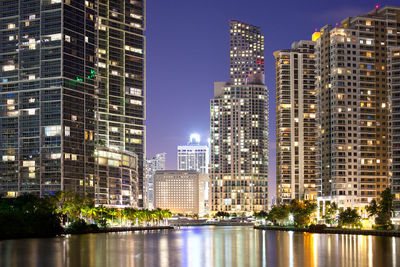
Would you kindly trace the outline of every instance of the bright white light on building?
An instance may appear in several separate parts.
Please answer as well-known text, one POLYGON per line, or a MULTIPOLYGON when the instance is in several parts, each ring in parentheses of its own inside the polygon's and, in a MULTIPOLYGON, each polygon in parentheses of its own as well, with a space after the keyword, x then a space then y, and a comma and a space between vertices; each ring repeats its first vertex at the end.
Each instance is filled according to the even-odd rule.
POLYGON ((190 135, 190 143, 200 143, 200 136, 201 135, 194 133, 190 135))

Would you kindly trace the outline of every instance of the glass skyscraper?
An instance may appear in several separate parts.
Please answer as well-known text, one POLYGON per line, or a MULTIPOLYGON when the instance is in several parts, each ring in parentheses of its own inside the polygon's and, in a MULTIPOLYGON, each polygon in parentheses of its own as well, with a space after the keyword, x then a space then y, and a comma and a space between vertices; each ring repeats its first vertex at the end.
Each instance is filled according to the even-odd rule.
POLYGON ((1 80, 0 87, 0 157, 0 191, 2 195, 15 196, 23 193, 48 194, 59 190, 76 192, 94 198, 97 168, 95 153, 96 146, 103 146, 133 152, 138 155, 139 189, 138 199, 142 198, 144 139, 145 134, 143 122, 145 118, 144 83, 144 1, 117 1, 33 0, 29 1, 1 0, 0 21, 2 36, 0 43, 1 80))

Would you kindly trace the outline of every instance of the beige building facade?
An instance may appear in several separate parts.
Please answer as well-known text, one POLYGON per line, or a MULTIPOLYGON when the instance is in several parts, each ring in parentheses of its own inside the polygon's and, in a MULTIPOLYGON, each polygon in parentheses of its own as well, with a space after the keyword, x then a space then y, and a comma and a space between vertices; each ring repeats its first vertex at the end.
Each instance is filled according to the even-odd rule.
POLYGON ((209 180, 208 174, 201 174, 195 171, 189 170, 166 170, 164 171, 156 171, 154 178, 154 196, 155 208, 168 209, 173 213, 190 214, 197 214, 202 216, 208 213, 208 198, 209 192, 208 188, 209 180))
POLYGON ((316 112, 315 67, 315 59, 314 50, 315 42, 311 41, 300 41, 292 44, 292 48, 281 50, 274 52, 276 77, 276 131, 277 199, 279 203, 289 203, 293 198, 298 200, 305 199, 311 200, 316 198, 317 194, 317 184, 316 180, 317 168, 317 135, 316 112))
POLYGON ((362 210, 372 199, 376 199, 389 185, 390 170, 389 139, 389 115, 390 93, 387 79, 388 75, 387 54, 390 48, 399 46, 400 20, 400 8, 389 6, 373 10, 367 14, 345 19, 338 26, 334 27, 327 25, 318 32, 314 33, 313 38, 316 42, 316 83, 318 107, 319 135, 319 201, 336 201, 340 207, 358 207, 362 210))

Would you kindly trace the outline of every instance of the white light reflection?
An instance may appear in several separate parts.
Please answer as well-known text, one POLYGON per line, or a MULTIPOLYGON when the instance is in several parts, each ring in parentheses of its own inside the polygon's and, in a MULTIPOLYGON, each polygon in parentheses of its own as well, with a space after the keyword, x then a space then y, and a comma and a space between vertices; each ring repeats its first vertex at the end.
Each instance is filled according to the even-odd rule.
POLYGON ((293 236, 294 232, 292 231, 290 231, 288 232, 289 236, 289 267, 293 267, 294 266, 293 253, 293 236))
POLYGON ((160 240, 160 249, 159 254, 160 266, 163 267, 167 267, 169 266, 168 251, 168 241, 167 236, 162 236, 160 240))
POLYGON ((201 257, 203 253, 202 250, 203 248, 200 234, 198 233, 190 233, 186 241, 188 243, 186 244, 188 248, 186 250, 187 256, 186 263, 189 264, 194 267, 198 267, 202 266, 202 257, 201 257))
POLYGON ((392 263, 393 266, 397 266, 397 262, 396 258, 397 260, 396 251, 396 238, 394 237, 392 237, 392 261, 393 265, 392 263))
POLYGON ((262 266, 266 266, 267 265, 266 260, 266 232, 265 230, 262 230, 262 266))

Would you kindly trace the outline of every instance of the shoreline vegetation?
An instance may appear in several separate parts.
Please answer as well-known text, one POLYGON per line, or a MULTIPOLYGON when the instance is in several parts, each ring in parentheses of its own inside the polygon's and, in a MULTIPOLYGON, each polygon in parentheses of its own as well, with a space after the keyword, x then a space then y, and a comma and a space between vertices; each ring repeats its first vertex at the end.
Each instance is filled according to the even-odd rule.
POLYGON ((398 231, 393 231, 394 227, 391 220, 394 210, 393 204, 394 196, 388 187, 381 194, 378 202, 374 199, 366 206, 362 208, 339 208, 335 202, 329 202, 324 205, 319 207, 315 201, 306 200, 302 201, 296 200, 291 200, 289 204, 279 204, 274 206, 268 211, 256 212, 252 215, 262 221, 261 225, 256 227, 263 227, 267 229, 275 230, 280 227, 284 230, 297 229, 296 231, 313 232, 319 231, 322 233, 336 231, 347 233, 347 230, 355 230, 350 232, 360 232, 386 231, 392 233, 396 233, 396 237, 398 231))
POLYGON ((39 237, 49 237, 67 234, 99 233, 125 231, 157 230, 172 229, 176 226, 198 226, 207 225, 224 226, 243 225, 252 226, 256 229, 277 230, 317 233, 332 233, 393 236, 400 237, 400 231, 393 231, 394 226, 390 220, 393 213, 393 196, 389 188, 382 192, 380 200, 372 200, 369 205, 364 208, 364 216, 360 216, 360 210, 355 208, 340 209, 335 202, 328 203, 322 207, 318 207, 316 201, 302 200, 291 200, 289 204, 279 204, 274 206, 268 211, 254 212, 252 219, 222 211, 217 212, 211 216, 219 220, 208 222, 206 218, 199 220, 198 214, 191 217, 198 220, 184 221, 180 220, 167 222, 172 217, 172 213, 168 210, 157 209, 153 210, 126 208, 115 208, 95 205, 93 201, 70 192, 59 192, 53 195, 41 197, 33 195, 22 195, 15 198, 0 198, 0 239, 39 237), (256 225, 254 227, 253 219, 257 219, 256 225))
POLYGON ((35 237, 52 237, 65 234, 94 233, 125 231, 171 229, 167 224, 167 218, 171 218, 172 214, 169 210, 155 209, 155 210, 124 208, 113 208, 102 206, 95 206, 93 200, 85 199, 76 194, 67 192, 58 192, 58 193, 40 198, 34 195, 22 195, 15 198, 0 198, 0 239, 24 238, 35 237))

